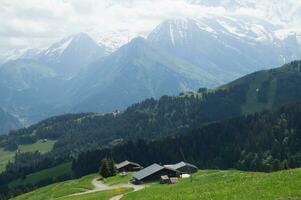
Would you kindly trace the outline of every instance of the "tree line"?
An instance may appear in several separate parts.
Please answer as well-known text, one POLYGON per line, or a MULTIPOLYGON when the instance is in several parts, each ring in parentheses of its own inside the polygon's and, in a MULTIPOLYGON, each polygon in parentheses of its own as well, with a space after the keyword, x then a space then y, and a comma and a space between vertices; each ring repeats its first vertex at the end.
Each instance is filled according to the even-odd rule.
POLYGON ((226 120, 225 121, 213 123, 204 127, 192 129, 179 135, 171 136, 153 141, 149 141, 141 139, 134 141, 130 141, 112 148, 108 148, 85 152, 79 155, 78 158, 73 160, 73 170, 79 176, 96 172, 98 169, 99 159, 106 157, 110 157, 119 162, 125 160, 132 160, 141 164, 147 166, 155 162, 160 163, 174 163, 182 160, 196 164, 201 169, 227 169, 234 168, 244 170, 269 172, 277 170, 292 168, 301 167, 301 103, 291 105, 282 108, 278 111, 267 111, 247 116, 243 116, 226 120))

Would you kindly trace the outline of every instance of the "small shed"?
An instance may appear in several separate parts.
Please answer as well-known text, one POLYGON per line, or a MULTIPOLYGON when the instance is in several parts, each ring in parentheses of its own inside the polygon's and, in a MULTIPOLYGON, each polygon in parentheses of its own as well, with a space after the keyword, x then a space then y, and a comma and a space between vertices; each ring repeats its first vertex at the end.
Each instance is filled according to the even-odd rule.
POLYGON ((115 165, 116 169, 120 172, 132 172, 141 170, 143 167, 139 164, 134 162, 126 161, 128 160, 124 161, 120 163, 115 165))
POLYGON ((137 172, 133 173, 133 182, 137 184, 144 182, 157 181, 159 181, 161 177, 162 176, 175 177, 179 176, 180 172, 177 170, 169 168, 159 165, 155 163, 137 172))
POLYGON ((160 183, 163 184, 174 184, 178 182, 178 177, 169 177, 166 175, 165 175, 161 176, 161 178, 160 183))
POLYGON ((178 178, 176 177, 170 177, 169 181, 170 179, 170 182, 168 183, 173 184, 174 184, 178 182, 178 178))
POLYGON ((177 164, 164 165, 165 167, 180 171, 183 174, 189 174, 194 173, 198 171, 198 169, 195 165, 188 163, 181 161, 183 162, 175 163, 177 164))
POLYGON ((170 182, 169 177, 166 175, 162 175, 164 176, 161 176, 160 184, 161 182, 161 184, 165 184, 170 182))

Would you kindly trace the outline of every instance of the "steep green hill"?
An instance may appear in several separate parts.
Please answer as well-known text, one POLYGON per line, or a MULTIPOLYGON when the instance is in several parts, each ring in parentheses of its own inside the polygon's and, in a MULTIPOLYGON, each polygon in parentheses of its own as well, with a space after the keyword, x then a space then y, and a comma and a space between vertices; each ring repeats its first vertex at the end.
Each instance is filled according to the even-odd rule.
POLYGON ((241 78, 233 82, 219 88, 220 89, 228 90, 234 87, 243 87, 245 88, 243 92, 246 98, 245 102, 241 106, 242 112, 246 114, 257 112, 266 109, 276 108, 282 105, 300 100, 301 96, 301 88, 299 87, 301 83, 301 61, 297 61, 284 65, 283 67, 270 70, 256 72, 241 78))

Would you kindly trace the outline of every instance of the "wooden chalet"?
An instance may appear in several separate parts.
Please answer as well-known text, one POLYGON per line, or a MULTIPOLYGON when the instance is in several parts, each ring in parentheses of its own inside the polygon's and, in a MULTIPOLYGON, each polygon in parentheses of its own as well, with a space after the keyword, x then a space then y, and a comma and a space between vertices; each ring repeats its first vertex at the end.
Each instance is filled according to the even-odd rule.
POLYGON ((132 172, 141 170, 143 167, 139 164, 134 162, 126 161, 128 160, 124 161, 120 163, 115 165, 116 169, 120 172, 132 172))
POLYGON ((178 171, 182 173, 183 174, 189 174, 194 173, 198 171, 198 169, 195 165, 188 163, 181 161, 183 162, 181 162, 174 164, 168 165, 164 165, 165 167, 173 169, 178 171))
POLYGON ((144 183, 142 182, 159 181, 161 177, 161 176, 174 177, 176 177, 180 175, 180 172, 177 170, 169 168, 159 165, 155 163, 155 164, 149 166, 137 172, 133 173, 133 181, 135 184, 144 183))

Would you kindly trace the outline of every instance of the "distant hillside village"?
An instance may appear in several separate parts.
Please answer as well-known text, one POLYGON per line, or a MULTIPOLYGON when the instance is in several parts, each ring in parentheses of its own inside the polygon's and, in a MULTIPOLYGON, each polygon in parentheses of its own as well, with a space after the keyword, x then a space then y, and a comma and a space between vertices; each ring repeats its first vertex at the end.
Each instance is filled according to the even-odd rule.
MULTIPOLYGON (((161 165, 156 163, 151 165, 144 168, 140 164, 126 160, 120 163, 114 165, 115 170, 122 176, 125 176, 129 172, 133 172, 131 182, 135 184, 141 184, 151 182, 159 181, 163 184, 170 184, 178 182, 178 178, 187 178, 191 177, 190 174, 197 172, 198 168, 194 165, 189 163, 183 162, 184 161, 174 164, 161 165)), ((103 169, 106 162, 102 160, 102 165, 100 169, 100 173, 103 177, 103 169)), ((109 164, 111 161, 107 161, 109 164)), ((114 173, 110 175, 115 175, 114 173)), ((109 166, 110 164, 106 165, 109 166)))

